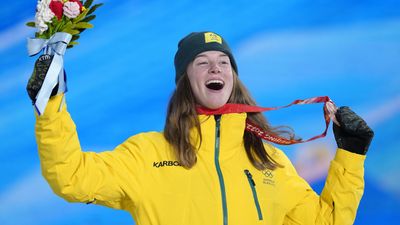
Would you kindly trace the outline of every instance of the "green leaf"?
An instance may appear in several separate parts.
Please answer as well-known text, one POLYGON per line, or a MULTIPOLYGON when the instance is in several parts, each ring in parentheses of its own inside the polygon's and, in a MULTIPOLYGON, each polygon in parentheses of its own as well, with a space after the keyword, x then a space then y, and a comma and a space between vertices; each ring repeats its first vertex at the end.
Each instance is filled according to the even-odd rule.
POLYGON ((81 37, 79 36, 81 35, 77 34, 72 36, 71 41, 75 41, 79 39, 81 37))
POLYGON ((29 27, 35 27, 35 22, 28 22, 25 24, 29 27))
POLYGON ((70 42, 67 46, 68 49, 73 47, 74 46, 80 44, 77 42, 70 42))
POLYGON ((48 31, 47 29, 49 36, 50 37, 53 33, 54 35, 53 28, 51 25, 51 24, 48 24, 48 31))
POLYGON ((88 22, 96 18, 96 15, 91 15, 89 16, 88 16, 81 20, 81 22, 88 22))
POLYGON ((74 29, 79 28, 87 28, 85 29, 89 28, 93 28, 93 25, 89 23, 85 22, 80 22, 76 24, 75 23, 74 29))
POLYGON ((66 24, 62 23, 62 26, 61 24, 60 30, 71 29, 73 28, 74 24, 70 21, 69 20, 66 24))
POLYGON ((84 7, 88 9, 89 7, 90 9, 91 4, 92 6, 93 0, 86 0, 84 4, 84 7))
POLYGON ((55 27, 54 31, 57 32, 63 29, 63 28, 65 24, 64 25, 65 21, 63 20, 61 20, 55 27))
POLYGON ((80 15, 79 15, 75 18, 73 19, 73 23, 78 23, 79 22, 84 18, 85 18, 88 12, 88 10, 83 11, 80 15))
POLYGON ((77 30, 81 31, 79 32, 82 33, 87 29, 83 28, 81 28, 77 30))
POLYGON ((71 29, 63 29, 62 32, 70 33, 71 35, 75 35, 81 33, 77 30, 71 29))
POLYGON ((87 15, 88 15, 92 14, 95 10, 103 5, 103 3, 101 3, 93 5, 93 7, 91 7, 88 11, 87 15))

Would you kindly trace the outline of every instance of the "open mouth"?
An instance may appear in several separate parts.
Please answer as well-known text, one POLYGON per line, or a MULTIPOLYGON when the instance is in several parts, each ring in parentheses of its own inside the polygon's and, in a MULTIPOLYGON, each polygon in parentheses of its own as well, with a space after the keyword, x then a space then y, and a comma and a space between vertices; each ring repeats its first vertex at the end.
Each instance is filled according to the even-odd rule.
POLYGON ((224 86, 224 82, 220 80, 208 80, 205 85, 206 85, 206 87, 212 90, 221 90, 224 86))

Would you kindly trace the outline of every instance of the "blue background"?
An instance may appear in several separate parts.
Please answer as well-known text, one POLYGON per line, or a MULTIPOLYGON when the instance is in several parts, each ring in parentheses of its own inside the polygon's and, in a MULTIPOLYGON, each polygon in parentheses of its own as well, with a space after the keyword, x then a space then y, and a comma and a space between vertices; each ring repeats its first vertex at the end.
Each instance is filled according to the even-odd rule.
MULTIPOLYGON (((348 105, 368 122, 376 133, 365 164, 366 187, 355 224, 397 224, 400 218, 400 131, 400 0, 352 0, 320 1, 302 0, 274 1, 162 1, 104 0, 105 5, 97 11, 97 17, 94 21, 95 28, 84 32, 78 46, 67 51, 65 58, 69 89, 67 96, 69 110, 76 122, 83 150, 100 151, 113 148, 130 136, 139 132, 163 129, 167 102, 174 88, 173 58, 179 39, 193 31, 211 30, 221 34, 230 44, 238 64, 240 77, 261 106, 275 106, 288 104, 295 99, 324 95, 328 95, 339 105, 348 105)), ((36 224, 40 225, 93 224, 134 224, 128 213, 99 206, 75 203, 71 204, 54 195, 42 177, 34 136, 34 118, 32 106, 25 90, 36 57, 27 57, 26 38, 33 36, 35 30, 23 24, 34 19, 36 1, 9 1, 0 8, 0 225, 36 224)), ((335 143, 330 129, 327 137, 318 141, 283 148, 303 176, 320 192, 325 179, 328 162, 335 150, 335 143)), ((320 105, 297 106, 275 112, 265 113, 273 125, 290 125, 296 130, 296 134, 305 138, 321 133, 324 127, 320 105)))

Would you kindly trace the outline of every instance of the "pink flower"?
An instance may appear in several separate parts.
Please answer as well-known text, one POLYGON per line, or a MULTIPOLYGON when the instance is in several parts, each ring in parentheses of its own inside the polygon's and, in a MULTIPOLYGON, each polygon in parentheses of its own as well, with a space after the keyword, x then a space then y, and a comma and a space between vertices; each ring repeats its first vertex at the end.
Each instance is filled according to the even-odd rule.
POLYGON ((75 2, 80 6, 79 10, 80 8, 80 12, 82 12, 82 8, 83 6, 81 1, 79 0, 69 0, 69 2, 75 2))
POLYGON ((63 3, 60 1, 56 0, 52 0, 49 5, 49 7, 51 10, 55 15, 58 19, 59 20, 61 20, 63 13, 63 3))
POLYGON ((69 18, 75 18, 79 15, 81 11, 79 3, 70 1, 64 3, 63 9, 64 11, 64 15, 68 17, 69 18))

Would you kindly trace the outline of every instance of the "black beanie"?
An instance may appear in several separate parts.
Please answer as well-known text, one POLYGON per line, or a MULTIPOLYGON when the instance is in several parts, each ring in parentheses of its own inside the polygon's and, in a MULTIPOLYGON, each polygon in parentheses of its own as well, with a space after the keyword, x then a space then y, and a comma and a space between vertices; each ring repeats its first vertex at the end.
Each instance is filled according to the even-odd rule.
POLYGON ((176 84, 186 71, 188 64, 192 62, 198 54, 203 52, 212 50, 224 52, 230 59, 231 65, 237 74, 237 66, 231 51, 228 45, 223 38, 219 35, 213 32, 192 32, 179 41, 178 45, 178 49, 175 55, 174 61, 176 74, 175 81, 176 84))

